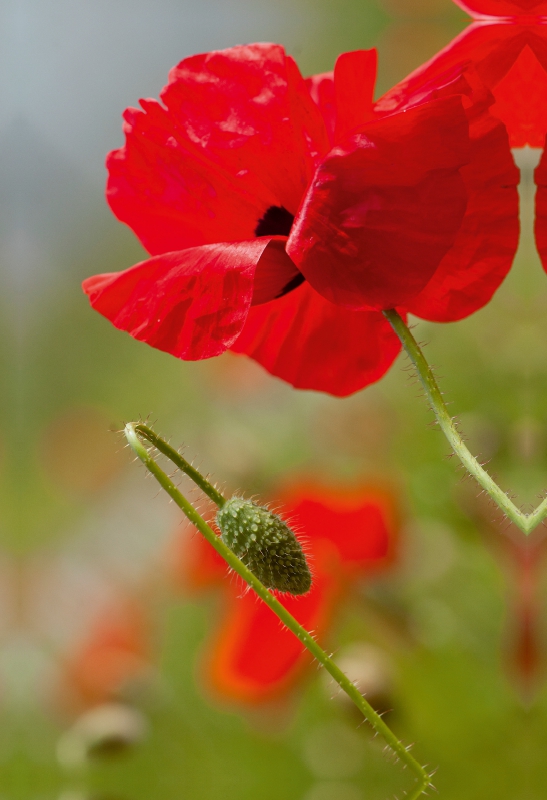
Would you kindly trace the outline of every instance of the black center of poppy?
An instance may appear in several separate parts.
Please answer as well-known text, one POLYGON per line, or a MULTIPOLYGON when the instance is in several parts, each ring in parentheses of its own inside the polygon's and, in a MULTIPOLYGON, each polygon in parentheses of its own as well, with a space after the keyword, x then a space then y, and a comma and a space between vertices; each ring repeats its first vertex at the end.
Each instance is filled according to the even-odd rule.
POLYGON ((298 287, 304 282, 305 278, 303 274, 297 271, 297 274, 293 276, 276 296, 275 300, 287 294, 298 287))
POLYGON ((282 206, 270 206, 267 210, 258 223, 255 229, 255 236, 259 237, 280 235, 287 236, 289 235, 294 220, 294 216, 282 206))

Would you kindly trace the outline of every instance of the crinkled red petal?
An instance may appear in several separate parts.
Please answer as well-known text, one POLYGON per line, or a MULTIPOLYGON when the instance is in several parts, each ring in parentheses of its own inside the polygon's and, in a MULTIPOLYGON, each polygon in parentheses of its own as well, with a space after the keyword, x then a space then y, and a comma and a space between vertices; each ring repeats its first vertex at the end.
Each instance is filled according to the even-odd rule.
POLYGON ((536 51, 542 55, 543 65, 528 43, 522 50, 511 68, 495 88, 496 102, 490 112, 500 118, 511 133, 511 147, 522 147, 528 144, 534 147, 542 146, 542 140, 547 130, 547 71, 545 67, 547 56, 544 52, 545 44, 541 37, 534 36, 536 51), (538 49, 538 44, 544 45, 538 49))
POLYGON ((462 224, 452 247, 442 260, 430 281, 418 296, 408 303, 408 310, 425 319, 442 322, 458 320, 467 316, 485 305, 499 286, 511 267, 519 241, 519 201, 517 188, 520 176, 510 151, 505 127, 497 120, 487 116, 487 128, 482 124, 472 127, 472 156, 469 164, 461 169, 461 173, 467 189, 468 203, 462 224))
POLYGON ((207 358, 220 354, 233 344, 243 328, 252 299, 255 268, 270 246, 277 252, 284 243, 266 237, 245 242, 214 244, 156 256, 123 272, 95 276, 86 280, 83 285, 93 307, 120 329, 125 330, 136 339, 180 358, 191 360, 207 358))
MULTIPOLYGON (((512 129, 513 143, 522 144, 542 126, 538 118, 534 122, 526 117, 525 102, 518 97, 534 95, 526 73, 517 93, 514 72, 527 49, 531 34, 529 29, 519 26, 474 24, 441 53, 387 93, 375 106, 377 113, 391 112, 405 107, 437 86, 441 87, 450 74, 460 74, 469 89, 462 88, 464 104, 470 124, 471 162, 460 170, 467 189, 468 202, 465 216, 455 241, 424 289, 407 303, 408 309, 419 316, 435 321, 453 321, 469 315, 487 303, 510 269, 518 244, 519 229, 517 188, 519 173, 514 163, 504 125, 512 129)), ((536 57, 529 51, 541 71, 536 57)))
POLYGON ((152 100, 142 101, 143 111, 128 109, 125 115, 126 145, 110 154, 107 163, 109 174, 107 198, 115 215, 133 229, 149 252, 156 254, 219 241, 235 241, 251 238, 260 219, 270 206, 283 206, 294 215, 319 158, 328 150, 329 143, 321 113, 313 101, 296 65, 279 45, 255 44, 194 56, 183 61, 171 71, 168 84, 160 95, 164 105, 152 100))
POLYGON ((323 73, 314 75, 307 78, 306 83, 311 96, 314 101, 319 108, 323 117, 330 142, 334 144, 334 139, 336 123, 336 104, 334 84, 334 72, 330 71, 323 73))
MULTIPOLYGON (((450 94, 461 93, 470 125, 471 145, 471 162, 460 170, 469 196, 466 213, 455 241, 424 289, 408 303, 410 310, 419 316, 436 321, 451 321, 465 317, 487 303, 511 267, 518 242, 518 173, 511 154, 504 125, 490 114, 494 98, 471 69, 466 69, 464 77, 461 65, 449 65, 444 74, 426 75, 420 85, 412 84, 412 91, 398 93, 396 88, 374 106, 373 112, 380 116, 450 94)), ((310 91, 327 119, 334 139, 335 119, 344 119, 345 109, 350 108, 350 114, 362 114, 354 126, 365 124, 370 118, 374 70, 373 50, 341 55, 336 66, 337 72, 315 76, 309 79, 310 91), (347 103, 349 86, 354 98, 362 98, 362 102, 347 103), (357 91, 359 83, 365 85, 365 91, 357 91)), ((547 128, 547 103, 535 105, 535 114, 545 114, 547 128)), ((501 94, 498 85, 495 109, 499 110, 501 94)), ((351 131, 352 123, 347 122, 347 129, 351 131)), ((537 68, 543 71, 536 59, 537 68)))
POLYGON ((495 92, 496 86, 513 65, 528 40, 529 29, 518 25, 477 23, 472 24, 435 56, 411 73, 382 96, 375 105, 375 111, 382 114, 394 112, 408 105, 412 98, 421 95, 426 87, 430 88, 446 80, 446 75, 465 75, 468 70, 475 72, 488 90, 495 92))
POLYGON ((346 396, 380 379, 389 368, 400 351, 400 342, 381 313, 373 311, 349 311, 327 301, 306 283, 273 302, 251 308, 243 331, 231 348, 236 352, 245 353, 255 359, 271 373, 298 388, 323 391, 336 396, 346 396))
POLYGON ((302 281, 303 277, 285 251, 287 237, 278 237, 270 242, 270 246, 265 250, 256 267, 254 278, 252 304, 257 305, 268 302, 282 296, 297 282, 302 281))
POLYGON ((320 166, 293 226, 287 248, 290 256, 315 289, 327 299, 347 308, 367 308, 383 309, 404 305, 423 289, 455 240, 464 215, 467 201, 466 190, 459 169, 470 160, 468 122, 459 98, 449 96, 367 124, 362 133, 354 137, 343 147, 336 147, 320 166))

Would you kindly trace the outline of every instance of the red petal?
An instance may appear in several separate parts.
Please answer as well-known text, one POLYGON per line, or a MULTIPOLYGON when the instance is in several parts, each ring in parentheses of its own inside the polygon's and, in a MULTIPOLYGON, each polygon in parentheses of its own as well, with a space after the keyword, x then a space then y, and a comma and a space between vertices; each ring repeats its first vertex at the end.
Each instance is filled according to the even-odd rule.
POLYGON ((270 206, 283 206, 294 215, 311 176, 317 159, 328 150, 328 142, 324 123, 295 64, 279 45, 257 44, 187 58, 171 71, 168 85, 161 94, 165 107, 152 100, 142 101, 144 112, 130 109, 126 113, 126 146, 109 155, 108 200, 115 214, 135 231, 147 249, 153 254, 221 241, 234 241, 251 238, 259 220, 270 206))
POLYGON ((489 16, 492 17, 538 17, 547 15, 547 2, 544 0, 454 0, 458 5, 472 16, 477 17, 489 16))
POLYGON ((336 123, 336 105, 334 83, 334 71, 314 75, 306 79, 306 83, 311 96, 321 111, 329 137, 330 142, 333 143, 336 123))
POLYGON ((379 488, 369 487, 335 491, 330 487, 304 483, 290 488, 285 497, 283 507, 312 555, 317 541, 327 539, 333 543, 339 554, 344 568, 361 572, 383 566, 393 556, 398 524, 392 494, 379 488))
POLYGON ((269 246, 278 247, 277 242, 265 237, 245 242, 210 245, 166 254, 149 259, 123 272, 95 276, 86 280, 83 285, 93 307, 107 318, 118 328, 126 331, 136 339, 181 358, 192 360, 212 357, 225 351, 237 338, 244 325, 253 294, 253 279, 256 266, 269 246))
POLYGON ((496 103, 490 111, 503 121, 511 133, 511 147, 522 147, 528 144, 533 147, 543 147, 543 137, 547 128, 547 73, 545 66, 547 60, 545 34, 543 36, 531 35, 530 40, 536 52, 532 50, 529 44, 525 46, 511 68, 495 88, 496 103), (538 59, 538 54, 542 57, 542 64, 538 59))
MULTIPOLYGON (((519 234, 519 202, 517 188, 520 176, 510 152, 505 126, 490 117, 487 131, 481 126, 472 137, 472 159, 461 171, 467 190, 468 202, 465 216, 453 246, 442 260, 437 270, 423 291, 408 304, 408 310, 421 317, 435 321, 451 321, 460 319, 476 311, 489 301, 511 267, 518 244, 519 234)), ((474 124, 470 129, 474 133, 474 124)))
POLYGON ((512 66, 528 40, 530 30, 521 26, 474 23, 429 61, 422 65, 379 99, 375 105, 375 112, 380 113, 391 113, 408 105, 412 98, 423 93, 425 87, 431 88, 446 80, 447 75, 465 74, 469 70, 476 72, 483 83, 489 90, 495 92, 495 87, 512 66))
MULTIPOLYGON (((422 292, 407 303, 408 309, 419 316, 436 321, 449 321, 463 318, 488 302, 510 268, 518 243, 518 191, 519 174, 514 164, 504 126, 495 116, 501 116, 500 87, 508 79, 502 75, 513 72, 515 60, 526 46, 526 34, 519 27, 517 35, 507 35, 508 26, 489 25, 478 27, 474 26, 442 53, 380 99, 375 108, 378 113, 406 107, 420 97, 460 90, 470 125, 471 151, 470 163, 460 170, 467 189, 468 202, 465 216, 455 242, 422 292), (483 80, 494 91, 497 101, 493 104, 494 96, 484 87, 483 80), (451 74, 457 76, 452 86, 447 81, 451 74)), ((513 97, 511 106, 504 109, 505 115, 516 114, 513 97)), ((518 123, 522 131, 525 124, 522 117, 518 123)))
POLYGON ((287 254, 285 249, 287 237, 279 237, 275 240, 272 240, 269 247, 265 251, 255 269, 252 305, 259 305, 270 301, 282 296, 295 281, 304 280, 301 274, 287 254))
POLYGON ((331 142, 339 141, 359 128, 373 117, 373 98, 377 69, 377 51, 373 49, 355 51, 342 54, 337 59, 334 71, 313 76, 306 81, 311 95, 323 114, 331 142))
POLYGON ((469 159, 468 123, 459 98, 449 96, 370 123, 344 147, 335 148, 319 168, 291 231, 287 251, 314 288, 328 299, 347 308, 389 308, 405 304, 424 287, 453 243, 465 213, 466 191, 459 170, 469 159))
POLYGON ((407 103, 409 97, 421 91, 423 86, 433 83, 451 69, 461 70, 465 75, 470 70, 476 71, 483 83, 493 94, 496 100, 490 111, 504 122, 508 130, 511 147, 521 147, 527 144, 534 147, 542 147, 545 130, 545 108, 547 101, 546 69, 547 65, 547 30, 545 25, 499 24, 478 22, 471 25, 458 37, 432 59, 386 93, 376 104, 375 109, 378 113, 389 113, 407 103), (535 57, 523 53, 527 49, 531 50, 535 57))
POLYGON ((335 140, 339 141, 359 129, 373 117, 373 99, 377 70, 377 51, 373 49, 345 53, 339 56, 335 65, 334 76, 336 107, 336 117, 335 140))
MULTIPOLYGON (((177 587, 197 591, 219 585, 223 585, 228 578, 229 569, 226 562, 222 557, 196 529, 190 528, 191 533, 187 530, 182 533, 178 531, 170 544, 167 554, 167 569, 177 587)), ((214 524, 214 520, 210 520, 209 524, 214 524)))
POLYGON ((537 188, 535 202, 536 206, 535 213, 535 234, 536 244, 544 270, 547 271, 547 154, 547 150, 544 149, 538 166, 535 171, 535 181, 537 188))
POLYGON ((270 372, 298 388, 319 390, 338 396, 346 396, 378 380, 390 367, 400 350, 400 343, 382 314, 372 311, 347 311, 328 302, 314 291, 308 284, 304 284, 277 300, 251 309, 241 335, 232 347, 234 351, 250 355, 270 372))

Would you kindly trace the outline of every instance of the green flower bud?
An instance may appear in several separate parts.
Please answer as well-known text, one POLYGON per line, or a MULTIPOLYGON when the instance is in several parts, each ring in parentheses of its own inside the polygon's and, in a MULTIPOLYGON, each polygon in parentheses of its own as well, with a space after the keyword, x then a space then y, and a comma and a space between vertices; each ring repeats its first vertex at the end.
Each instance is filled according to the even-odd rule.
POLYGON ((266 508, 251 501, 233 496, 217 513, 217 524, 221 532, 221 537, 224 542, 245 564, 266 587, 295 595, 305 594, 311 587, 312 577, 301 544, 286 523, 277 515, 266 508))

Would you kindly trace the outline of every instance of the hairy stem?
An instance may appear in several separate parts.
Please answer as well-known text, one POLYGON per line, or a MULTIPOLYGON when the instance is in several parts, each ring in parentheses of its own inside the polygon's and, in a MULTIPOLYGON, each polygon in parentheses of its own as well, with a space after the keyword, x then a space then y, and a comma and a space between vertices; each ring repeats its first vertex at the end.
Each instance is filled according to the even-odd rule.
MULTIPOLYGON (((260 598, 325 668, 337 683, 347 694, 370 724, 374 731, 380 735, 395 754, 416 776, 417 784, 413 789, 409 800, 416 800, 431 784, 429 774, 409 752, 345 674, 319 645, 310 633, 304 629, 280 602, 227 546, 181 493, 162 469, 157 464, 139 438, 139 434, 143 436, 176 464, 179 465, 180 455, 156 435, 148 429, 144 430, 145 426, 130 423, 125 426, 125 435, 134 452, 191 522, 240 577, 247 582, 260 598)), ((185 467, 184 472, 193 477, 185 467)))
POLYGON ((447 408, 431 367, 426 360, 420 347, 406 324, 396 310, 392 309, 383 312, 390 323, 415 367, 419 378, 438 423, 453 450, 465 468, 476 480, 509 519, 523 532, 527 535, 547 516, 547 498, 542 502, 535 511, 528 515, 519 510, 508 495, 501 489, 471 453, 465 444, 447 408))
POLYGON ((181 456, 181 454, 160 437, 150 428, 143 424, 139 423, 134 425, 135 432, 153 445, 159 451, 168 458, 183 472, 190 477, 217 506, 221 507, 226 503, 226 498, 195 468, 181 456))

